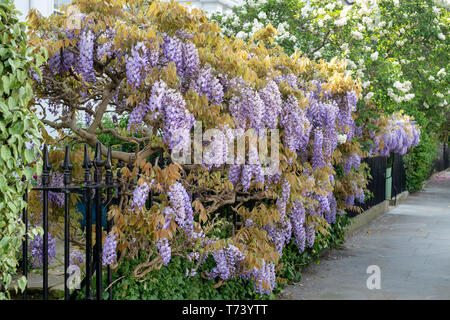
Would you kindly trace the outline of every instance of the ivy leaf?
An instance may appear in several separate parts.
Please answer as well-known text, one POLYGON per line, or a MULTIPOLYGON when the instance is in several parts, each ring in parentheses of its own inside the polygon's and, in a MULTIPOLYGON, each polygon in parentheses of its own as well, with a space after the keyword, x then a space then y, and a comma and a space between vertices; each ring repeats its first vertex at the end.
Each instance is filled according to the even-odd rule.
POLYGON ((9 149, 6 145, 2 145, 1 149, 0 150, 0 155, 2 159, 6 162, 7 161, 11 158, 11 153, 9 149))
POLYGON ((27 283, 27 280, 25 276, 22 276, 18 281, 18 285, 22 293, 24 291, 27 283))

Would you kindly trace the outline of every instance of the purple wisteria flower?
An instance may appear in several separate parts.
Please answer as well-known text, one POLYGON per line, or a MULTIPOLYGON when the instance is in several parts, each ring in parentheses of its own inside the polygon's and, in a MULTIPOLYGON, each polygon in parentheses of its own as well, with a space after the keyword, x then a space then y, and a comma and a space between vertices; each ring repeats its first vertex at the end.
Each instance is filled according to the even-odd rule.
POLYGON ((201 95, 205 95, 210 101, 216 104, 222 103, 224 92, 223 87, 218 78, 212 74, 212 68, 209 66, 201 68, 196 79, 192 81, 191 86, 192 89, 201 95))
POLYGON ((319 168, 323 167, 326 164, 324 160, 323 153, 323 134, 322 130, 318 129, 314 130, 313 150, 312 159, 313 169, 319 168))
POLYGON ((236 81, 235 89, 236 93, 231 99, 229 103, 229 109, 231 114, 236 120, 238 127, 243 129, 252 128, 259 132, 264 128, 263 116, 265 111, 265 105, 260 96, 256 91, 246 85, 236 81))
POLYGON ((300 150, 304 151, 308 145, 311 126, 310 126, 309 121, 305 116, 305 114, 302 109, 298 106, 298 99, 291 95, 284 101, 280 119, 280 124, 284 129, 285 134, 284 141, 284 145, 289 149, 294 152, 300 150))
MULTIPOLYGON (((43 265, 43 245, 44 247, 43 239, 43 235, 37 234, 34 239, 30 240, 29 247, 31 254, 31 261, 30 259, 31 265, 35 268, 41 268, 43 265)), ((54 237, 48 232, 48 263, 50 264, 53 259, 56 258, 56 241, 54 237)))
POLYGON ((274 263, 270 262, 271 263, 266 263, 264 259, 263 259, 261 268, 254 270, 252 274, 254 278, 254 286, 256 293, 261 295, 265 294, 270 295, 275 287, 276 283, 275 267, 274 263), (263 287, 263 282, 265 283, 268 288, 263 287))
POLYGON ((70 254, 69 263, 71 265, 77 265, 79 266, 84 264, 85 262, 85 254, 84 254, 80 251, 78 249, 74 249, 70 254))
POLYGON ((313 225, 306 225, 305 228, 306 242, 309 248, 312 248, 314 244, 315 240, 315 229, 313 225))
POLYGON ((276 128, 278 121, 282 108, 282 103, 281 94, 279 90, 277 85, 274 80, 269 80, 265 87, 259 92, 260 98, 264 102, 265 108, 264 114, 263 116, 263 120, 265 124, 268 128, 276 128))
POLYGON ((235 246, 230 244, 226 247, 213 253, 213 255, 216 265, 209 274, 209 278, 212 279, 219 276, 222 280, 226 280, 234 276, 238 275, 242 268, 242 263, 245 257, 243 253, 235 246))
MULTIPOLYGON (((64 207, 64 193, 61 193, 50 191, 48 193, 48 199, 50 203, 54 204, 60 208, 64 207)), ((63 178, 63 174, 58 172, 52 172, 50 176, 50 182, 49 186, 52 187, 59 188, 64 186, 63 178)), ((39 192, 39 197, 41 204, 43 201, 43 191, 39 192)), ((40 177, 37 182, 37 187, 42 187, 42 180, 40 177)))
POLYGON ((165 238, 157 241, 156 245, 161 256, 163 263, 164 266, 167 266, 171 259, 171 248, 168 239, 166 239, 165 238))
POLYGON ((117 244, 116 234, 111 233, 106 236, 103 247, 102 258, 102 264, 103 266, 110 265, 115 262, 117 256, 116 252, 117 244))
POLYGON ((150 189, 151 186, 146 182, 145 182, 138 186, 134 189, 132 201, 131 200, 130 206, 133 208, 137 208, 139 209, 145 206, 145 203, 147 199, 150 189))
POLYGON ((85 81, 91 82, 95 81, 94 69, 93 64, 94 42, 95 35, 92 31, 88 30, 84 30, 81 34, 79 44, 79 50, 80 54, 78 58, 77 72, 80 73, 85 81))
POLYGON ((185 230, 188 235, 191 235, 193 231, 193 222, 194 220, 192 207, 191 203, 190 198, 182 184, 178 182, 176 182, 169 188, 168 193, 171 208, 172 208, 175 220, 179 228, 185 230))

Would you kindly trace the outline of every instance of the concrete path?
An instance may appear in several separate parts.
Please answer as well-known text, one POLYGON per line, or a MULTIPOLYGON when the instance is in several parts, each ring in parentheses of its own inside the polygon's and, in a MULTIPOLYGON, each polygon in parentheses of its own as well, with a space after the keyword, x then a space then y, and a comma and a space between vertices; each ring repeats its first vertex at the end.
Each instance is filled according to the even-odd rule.
POLYGON ((342 250, 333 250, 317 264, 313 264, 304 271, 301 282, 285 289, 282 295, 283 299, 450 299, 450 170, 435 176, 421 192, 409 196, 407 200, 397 207, 368 224, 347 240, 342 250), (367 274, 367 268, 374 265, 380 268, 381 289, 368 289, 367 281, 373 272, 367 274))

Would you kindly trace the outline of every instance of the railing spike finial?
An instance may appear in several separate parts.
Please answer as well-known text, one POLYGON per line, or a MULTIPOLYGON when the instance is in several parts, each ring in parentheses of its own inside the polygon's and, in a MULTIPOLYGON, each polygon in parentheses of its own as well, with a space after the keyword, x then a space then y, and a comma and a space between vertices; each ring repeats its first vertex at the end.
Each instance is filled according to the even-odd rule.
POLYGON ((73 165, 70 160, 70 152, 69 147, 67 144, 65 147, 65 154, 64 161, 62 167, 62 168, 64 171, 64 184, 66 185, 70 184, 71 180, 71 176, 70 171, 72 170, 73 166, 73 165))
POLYGON ((105 161, 102 159, 101 154, 101 144, 98 140, 96 143, 96 146, 94 160, 94 164, 96 168, 97 168, 101 167, 105 165, 105 161))
POLYGON ((111 170, 112 168, 112 150, 110 145, 108 148, 106 166, 105 164, 106 172, 105 178, 106 180, 106 184, 108 185, 112 185, 113 183, 113 175, 111 170))
POLYGON ((46 144, 44 144, 43 153, 43 164, 42 179, 42 183, 44 186, 49 184, 50 183, 49 178, 49 173, 52 167, 50 163, 49 164, 48 152, 48 148, 46 144))
POLYGON ((82 166, 85 170, 85 181, 86 183, 90 183, 91 181, 91 174, 90 169, 92 166, 92 162, 90 161, 88 149, 87 145, 85 143, 84 148, 84 160, 82 164, 82 166))
POLYGON ((107 159, 106 163, 105 168, 109 170, 112 168, 112 150, 110 145, 108 148, 107 155, 107 159))
POLYGON ((84 169, 88 169, 92 167, 92 162, 91 162, 89 157, 88 148, 86 144, 84 146, 84 160, 82 166, 84 169))

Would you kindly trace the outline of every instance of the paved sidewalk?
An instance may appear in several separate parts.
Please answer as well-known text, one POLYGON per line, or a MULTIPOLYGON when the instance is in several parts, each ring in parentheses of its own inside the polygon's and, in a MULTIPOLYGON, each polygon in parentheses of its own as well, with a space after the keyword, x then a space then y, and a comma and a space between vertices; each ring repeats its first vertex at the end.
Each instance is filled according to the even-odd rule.
POLYGON ((406 201, 389 212, 376 219, 349 238, 342 250, 334 250, 318 264, 314 264, 304 270, 301 282, 295 285, 287 287, 282 295, 284 299, 450 299, 450 170, 435 176, 432 180, 421 192, 410 195, 406 201), (365 272, 370 265, 378 265, 381 271, 381 289, 367 289, 366 281, 372 275, 365 272))

